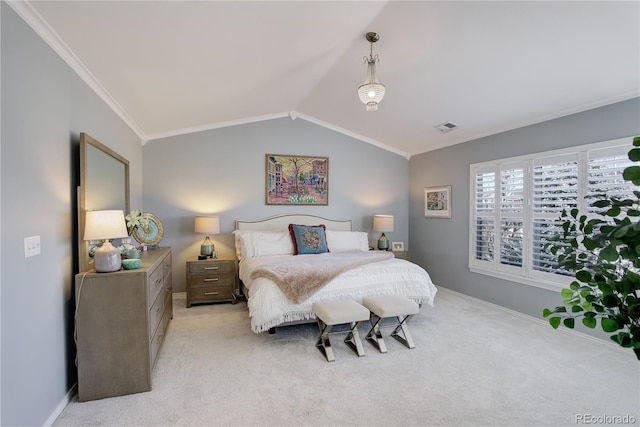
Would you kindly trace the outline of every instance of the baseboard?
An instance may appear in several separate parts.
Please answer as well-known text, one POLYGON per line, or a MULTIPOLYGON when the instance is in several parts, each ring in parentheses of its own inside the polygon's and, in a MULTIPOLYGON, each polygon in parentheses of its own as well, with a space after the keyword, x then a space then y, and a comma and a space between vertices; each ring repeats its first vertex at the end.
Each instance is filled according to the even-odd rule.
POLYGON ((73 400, 76 395, 77 387, 77 383, 75 383, 67 393, 62 401, 58 405, 50 416, 43 425, 45 427, 49 427, 53 425, 53 424, 63 411, 68 404, 73 400))
POLYGON ((173 297, 174 300, 186 300, 186 292, 175 292, 177 293, 173 293, 172 297, 173 297))
MULTIPOLYGON (((550 328, 548 321, 515 310, 478 298, 443 287, 438 287, 438 292, 450 293, 457 296, 474 302, 479 304, 483 304, 501 311, 527 319, 550 328)), ((589 340, 605 347, 633 356, 633 352, 618 345, 611 341, 608 341, 573 329, 563 328, 557 328, 557 332, 589 340)))

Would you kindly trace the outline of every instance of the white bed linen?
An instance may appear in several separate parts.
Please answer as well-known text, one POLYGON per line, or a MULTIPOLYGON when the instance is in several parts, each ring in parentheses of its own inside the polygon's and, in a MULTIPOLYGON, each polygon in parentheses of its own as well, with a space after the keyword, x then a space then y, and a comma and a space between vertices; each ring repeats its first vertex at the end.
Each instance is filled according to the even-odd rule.
POLYGON ((280 262, 297 257, 318 256, 316 255, 278 255, 247 258, 240 261, 239 276, 248 290, 247 298, 252 331, 258 333, 287 322, 301 321, 315 319, 311 307, 314 302, 331 299, 352 299, 361 303, 363 296, 378 295, 403 295, 421 304, 425 303, 432 306, 437 290, 427 272, 417 265, 402 259, 395 259, 367 264, 339 275, 319 291, 301 304, 296 304, 289 300, 276 284, 269 279, 263 278, 250 279, 251 273, 255 268, 266 264, 280 262))

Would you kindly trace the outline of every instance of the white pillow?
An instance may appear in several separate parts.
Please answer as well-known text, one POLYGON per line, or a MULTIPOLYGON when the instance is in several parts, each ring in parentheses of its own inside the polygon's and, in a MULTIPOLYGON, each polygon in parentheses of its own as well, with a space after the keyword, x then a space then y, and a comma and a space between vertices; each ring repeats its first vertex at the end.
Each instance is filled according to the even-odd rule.
POLYGON ((360 251, 368 251, 369 249, 368 235, 366 232, 344 231, 326 230, 326 238, 329 251, 333 253, 360 251))
POLYGON ((294 249, 291 237, 288 231, 275 230, 271 231, 235 230, 234 233, 235 238, 236 254, 239 260, 249 257, 253 257, 275 255, 293 255, 294 249))

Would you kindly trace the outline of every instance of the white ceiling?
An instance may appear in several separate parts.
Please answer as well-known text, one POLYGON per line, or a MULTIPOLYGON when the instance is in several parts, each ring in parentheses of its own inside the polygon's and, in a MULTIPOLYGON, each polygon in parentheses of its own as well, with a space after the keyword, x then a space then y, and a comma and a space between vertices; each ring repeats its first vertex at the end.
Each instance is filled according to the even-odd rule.
POLYGON ((335 1, 34 1, 9 3, 130 125, 143 140, 289 115, 317 123, 409 157, 416 154, 640 95, 640 3, 599 1, 539 2, 335 1), (388 91, 377 112, 366 112, 356 93, 367 70, 363 58, 371 49, 363 34, 371 30, 380 34, 381 40, 372 46, 380 58, 377 75, 388 91), (434 126, 449 120, 460 128, 443 135, 434 126))

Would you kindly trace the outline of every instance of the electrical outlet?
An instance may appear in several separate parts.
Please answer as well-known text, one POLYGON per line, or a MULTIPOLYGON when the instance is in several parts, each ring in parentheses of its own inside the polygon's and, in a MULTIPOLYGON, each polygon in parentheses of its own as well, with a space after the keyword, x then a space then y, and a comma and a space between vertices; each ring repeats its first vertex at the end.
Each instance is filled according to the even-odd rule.
POLYGON ((24 242, 25 258, 26 258, 38 255, 41 253, 40 240, 40 235, 36 236, 24 237, 24 242))

